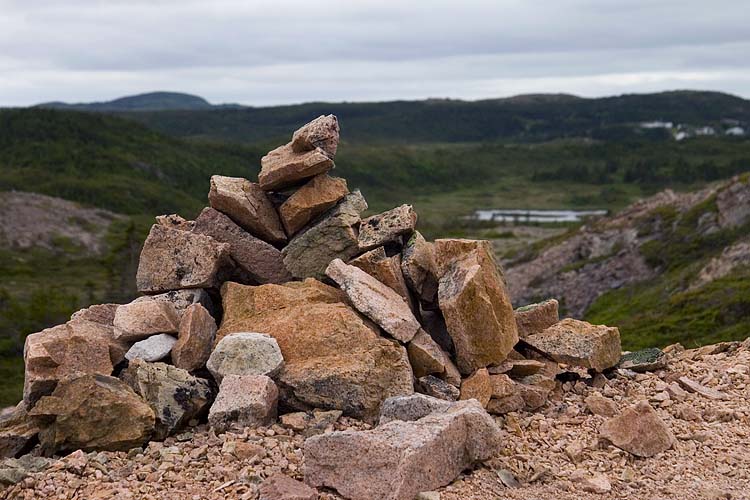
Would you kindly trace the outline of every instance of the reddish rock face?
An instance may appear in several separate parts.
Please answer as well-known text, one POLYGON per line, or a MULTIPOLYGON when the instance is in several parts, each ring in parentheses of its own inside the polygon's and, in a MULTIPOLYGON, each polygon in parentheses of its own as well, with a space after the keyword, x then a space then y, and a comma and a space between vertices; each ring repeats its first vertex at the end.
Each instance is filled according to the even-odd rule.
POLYGON ((403 275, 407 284, 426 308, 433 309, 437 307, 438 281, 434 249, 434 244, 426 241, 418 231, 407 241, 402 251, 401 266, 403 275))
POLYGON ((209 424, 220 433, 234 426, 240 427, 271 425, 277 418, 278 390, 274 382, 269 377, 261 375, 228 375, 222 379, 218 394, 209 412, 209 424))
POLYGON ((276 244, 284 244, 287 239, 278 215, 273 205, 259 185, 242 178, 228 177, 215 175, 211 177, 208 199, 211 207, 226 215, 242 228, 261 240, 276 244))
POLYGON ((444 374, 446 370, 446 364, 450 362, 447 354, 442 351, 437 343, 425 331, 420 329, 411 341, 407 344, 407 351, 409 358, 415 377, 419 378, 427 375, 434 374, 439 376, 444 374))
POLYGON ((476 371, 476 372, 462 381, 460 392, 460 400, 476 399, 482 406, 486 408, 493 394, 493 388, 490 377, 489 372, 484 368, 476 371))
POLYGON ((600 436, 613 444, 613 445, 637 456, 644 457, 650 457, 667 450, 672 447, 675 439, 671 431, 661 419, 647 401, 641 401, 623 411, 620 415, 609 420, 603 424, 600 430, 600 436))
POLYGON ((142 297, 130 303, 119 306, 116 311, 113 323, 115 338, 129 342, 134 342, 159 333, 177 333, 179 322, 179 316, 174 306, 168 302, 155 300, 149 297, 142 297))
POLYGON ((558 305, 558 301, 554 299, 550 299, 543 302, 532 304, 518 308, 514 312, 519 338, 523 339, 530 335, 542 332, 559 321, 558 305))
POLYGON ((261 171, 258 177, 260 188, 266 191, 279 190, 297 184, 317 175, 325 173, 332 169, 334 165, 333 160, 320 148, 302 152, 295 152, 289 143, 271 151, 261 158, 261 171))
POLYGON ((291 478, 281 473, 275 473, 264 480, 259 487, 259 500, 318 500, 318 492, 301 482, 291 478))
POLYGON ((402 236, 410 236, 415 230, 417 219, 417 215, 411 205, 402 205, 391 210, 367 218, 362 221, 358 241, 361 250, 369 250, 388 243, 399 243, 402 236))
POLYGON ((171 352, 172 361, 176 367, 189 371, 194 371, 203 367, 208 360, 214 343, 217 327, 215 320, 201 304, 193 304, 186 309, 180 321, 178 339, 171 352))
POLYGON ((294 132, 291 144, 293 150, 299 152, 310 151, 320 147, 330 158, 334 158, 337 150, 340 129, 336 115, 328 114, 330 115, 322 115, 294 132))
POLYGON ((348 193, 347 183, 344 179, 331 177, 326 174, 322 174, 314 177, 287 199, 279 208, 279 214, 287 232, 290 236, 295 234, 315 218, 331 208, 348 193))
POLYGON ((519 340, 511 302, 502 277, 493 258, 490 243, 485 241, 443 239, 435 242, 436 260, 440 277, 438 297, 447 328, 456 350, 456 363, 462 374, 470 374, 479 369, 503 361, 519 340))
POLYGON ((409 305, 414 312, 418 311, 418 306, 414 300, 405 281, 401 268, 401 258, 399 254, 388 257, 383 247, 379 247, 365 253, 349 262, 352 265, 361 269, 392 289, 402 297, 409 305))

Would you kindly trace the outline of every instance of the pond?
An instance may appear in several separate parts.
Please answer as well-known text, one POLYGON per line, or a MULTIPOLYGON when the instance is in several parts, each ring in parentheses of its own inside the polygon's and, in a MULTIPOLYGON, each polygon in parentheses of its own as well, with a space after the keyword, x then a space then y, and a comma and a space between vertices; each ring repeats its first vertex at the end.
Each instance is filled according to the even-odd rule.
POLYGON ((518 224, 533 223, 549 223, 572 222, 579 222, 588 217, 607 215, 607 210, 542 210, 520 209, 490 209, 488 210, 477 210, 469 219, 480 221, 507 222, 518 224))

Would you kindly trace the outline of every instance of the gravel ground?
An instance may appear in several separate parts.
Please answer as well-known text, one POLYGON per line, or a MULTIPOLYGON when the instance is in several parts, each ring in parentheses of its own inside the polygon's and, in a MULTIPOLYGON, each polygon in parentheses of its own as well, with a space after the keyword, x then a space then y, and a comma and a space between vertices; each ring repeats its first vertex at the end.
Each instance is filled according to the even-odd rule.
MULTIPOLYGON (((513 413, 496 419, 507 436, 504 447, 496 457, 461 476, 450 485, 439 490, 441 500, 498 499, 595 499, 618 498, 661 499, 750 499, 750 342, 726 344, 682 352, 674 351, 668 369, 642 375, 622 371, 613 378, 560 383, 547 404, 537 413, 513 413), (613 401, 619 410, 646 398, 678 439, 673 448, 652 458, 636 458, 598 439, 598 428, 607 418, 589 413, 584 398, 597 392, 613 401), (724 394, 725 400, 673 389, 682 375, 724 394)), ((127 452, 74 453, 55 462, 51 467, 0 493, 0 498, 113 499, 257 499, 257 485, 271 473, 280 472, 297 479, 303 479, 303 434, 277 425, 217 436, 201 424, 183 434, 127 452)), ((334 429, 367 429, 367 425, 352 419, 340 418, 334 429)), ((340 499, 334 492, 321 492, 320 499, 340 499)))

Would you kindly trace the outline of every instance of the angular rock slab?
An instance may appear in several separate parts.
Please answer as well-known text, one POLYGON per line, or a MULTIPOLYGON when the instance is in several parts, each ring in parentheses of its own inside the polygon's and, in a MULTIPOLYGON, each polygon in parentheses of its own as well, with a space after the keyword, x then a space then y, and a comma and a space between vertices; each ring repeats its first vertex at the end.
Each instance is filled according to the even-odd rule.
POLYGON ((150 297, 142 297, 130 303, 119 306, 115 312, 113 324, 115 338, 127 342, 133 342, 148 338, 150 336, 161 333, 178 333, 179 317, 177 310, 171 302, 162 300, 156 300, 150 297))
POLYGON ((282 222, 289 236, 295 234, 315 218, 334 206, 340 200, 349 193, 345 179, 329 177, 326 173, 314 177, 289 197, 279 208, 279 214, 282 222))
POLYGON ((192 289, 173 290, 162 294, 140 297, 136 301, 153 299, 154 301, 167 302, 173 305, 180 319, 187 308, 193 304, 200 304, 213 316, 215 312, 214 304, 208 293, 203 289, 198 288, 192 289))
POLYGON ((102 304, 92 305, 86 308, 80 310, 72 314, 70 319, 74 320, 78 319, 92 322, 108 326, 113 326, 115 314, 119 304, 113 304, 102 304))
POLYGON ((165 358, 169 355, 177 340, 174 336, 167 334, 157 334, 135 343, 126 353, 125 358, 130 361, 141 360, 148 362, 153 362, 161 360, 165 358))
POLYGON ((291 143, 292 149, 297 152, 301 152, 314 150, 318 148, 322 149, 330 158, 334 158, 338 147, 340 129, 336 115, 330 114, 320 116, 294 132, 291 143))
POLYGON ((591 369, 601 372, 618 364, 621 356, 621 347, 620 336, 618 328, 601 325, 593 325, 587 322, 567 318, 539 333, 531 335, 524 340, 530 346, 556 361, 591 369))
POLYGON ((558 301, 554 299, 550 299, 539 303, 532 304, 517 308, 514 312, 519 338, 523 339, 530 335, 542 332, 547 328, 559 322, 558 301))
POLYGON ((348 263, 361 269, 379 281, 392 289, 404 299, 413 311, 418 311, 417 305, 412 297, 401 270, 401 259, 400 255, 387 256, 384 247, 378 247, 359 256, 348 263))
POLYGON ((446 371, 446 365, 450 362, 446 353, 443 352, 438 344, 425 331, 420 329, 411 341, 407 344, 407 351, 414 375, 418 378, 432 374, 440 375, 446 371))
POLYGON ((486 368, 478 370, 473 374, 462 381, 459 400, 477 399, 482 406, 486 408, 493 394, 493 387, 491 381, 490 375, 486 368))
POLYGON ((423 394, 416 393, 411 395, 394 397, 386 399, 383 403, 380 415, 379 426, 394 420, 409 421, 416 421, 430 414, 437 412, 441 413, 452 407, 453 403, 448 401, 423 394))
POLYGON ((215 175, 210 179, 209 203, 212 208, 226 215, 239 226, 261 240, 276 244, 282 244, 286 242, 287 238, 276 210, 264 191, 258 185, 243 178, 230 177, 215 175))
POLYGON ((669 428, 645 399, 639 402, 623 411, 620 415, 605 422, 600 429, 600 436, 610 442, 615 446, 637 456, 644 457, 650 457, 667 450, 673 446, 675 439, 669 428))
POLYGON ((460 395, 460 390, 456 387, 443 380, 432 375, 428 375, 417 379, 417 388, 419 392, 436 398, 452 402, 458 400, 460 395))
POLYGON ((180 322, 177 341, 171 351, 172 362, 177 367, 189 371, 194 371, 204 367, 209 358, 214 344, 217 328, 216 322, 206 309, 200 304, 195 303, 189 306, 185 311, 180 322))
POLYGON ((113 337, 112 328, 98 323, 77 319, 26 337, 24 348, 25 373, 23 399, 28 410, 42 397, 52 393, 60 380, 78 374, 92 374, 111 375, 113 368, 113 346, 117 344, 113 337))
POLYGON ((325 276, 325 271, 330 262, 337 258, 345 261, 349 260, 360 252, 357 241, 357 232, 355 227, 360 221, 360 213, 367 209, 367 203, 359 191, 354 191, 345 197, 338 205, 322 216, 311 226, 296 235, 282 251, 284 264, 294 277, 300 279, 311 277, 322 280, 325 276))
POLYGON ((229 245, 229 255, 241 270, 240 277, 244 278, 243 273, 252 282, 257 284, 274 283, 283 283, 292 279, 283 262, 282 252, 270 244, 246 232, 225 215, 212 208, 205 208, 195 221, 193 232, 211 237, 215 240, 229 245))
POLYGON ((274 473, 263 481, 258 489, 259 495, 258 500, 316 500, 319 498, 318 493, 315 489, 311 488, 303 483, 281 473, 274 473))
POLYGON ((432 309, 437 307, 438 282, 437 267, 435 257, 434 244, 426 241, 419 231, 415 231, 402 250, 401 267, 404 278, 410 289, 414 292, 425 307, 432 309))
POLYGON ((400 243, 401 236, 410 235, 414 232, 417 221, 417 215, 411 205, 402 205, 388 211, 367 218, 361 221, 358 243, 361 250, 369 250, 385 244, 394 243, 400 243))
POLYGON ((215 288, 221 280, 221 271, 229 260, 230 245, 218 242, 211 237, 177 229, 173 229, 160 225, 153 225, 145 242, 140 258, 136 279, 138 292, 153 294, 186 288, 215 288))
POLYGON ((253 331, 266 333, 276 339, 283 355, 285 366, 277 378, 281 393, 280 397, 285 407, 300 410, 308 410, 314 408, 341 410, 348 416, 371 420, 376 418, 382 401, 388 397, 413 393, 412 374, 405 349, 397 343, 379 336, 377 328, 346 304, 346 297, 341 291, 311 279, 304 282, 293 282, 282 285, 245 286, 232 283, 226 283, 222 290, 224 317, 217 337, 221 338, 233 332, 253 331))
POLYGON ((313 486, 335 488, 341 495, 354 500, 413 500, 417 493, 442 487, 453 481, 462 471, 478 462, 489 458, 497 451, 501 443, 501 433, 494 421, 475 400, 455 403, 443 413, 434 413, 412 422, 395 420, 368 431, 344 431, 315 436, 306 440, 304 448, 305 482, 313 486))
POLYGON ((39 432, 39 428, 28 415, 24 403, 20 402, 10 413, 0 418, 0 458, 13 458, 29 451, 33 444, 33 440, 39 432))
POLYGON ((38 436, 43 449, 48 454, 79 449, 86 451, 100 450, 125 451, 141 445, 149 439, 154 429, 155 418, 153 410, 126 384, 117 378, 101 375, 83 375, 61 381, 52 395, 43 397, 29 413, 42 428, 38 436))
POLYGON ((155 422, 153 439, 161 440, 187 425, 190 420, 200 415, 212 401, 213 394, 208 381, 192 376, 185 370, 163 363, 151 363, 135 359, 119 377, 125 382, 140 396, 144 399, 154 412, 155 422))
POLYGON ((275 422, 277 415, 278 389, 273 381, 269 377, 261 375, 227 375, 222 380, 217 397, 210 409, 208 419, 210 426, 219 432, 223 432, 234 426, 242 427, 270 425, 275 422))
POLYGON ((279 190, 299 183, 311 177, 328 172, 334 167, 333 160, 320 148, 302 152, 295 152, 290 143, 286 144, 271 151, 261 158, 261 170, 258 176, 260 188, 266 191, 279 190))
POLYGON ((219 384, 226 375, 262 375, 274 378, 282 369, 284 365, 284 360, 277 341, 271 336, 266 334, 250 332, 239 332, 223 336, 211 354, 206 366, 219 384))
POLYGON ((345 264, 341 259, 336 259, 329 264, 325 274, 339 285, 356 309, 379 325, 385 331, 396 339, 402 342, 409 342, 421 328, 419 323, 406 302, 393 290, 357 267, 345 264))
POLYGON ((510 298, 503 279, 494 259, 490 242, 458 239, 442 239, 435 242, 436 260, 440 276, 438 295, 440 307, 456 352, 456 364, 462 374, 467 375, 479 369, 503 361, 518 341, 517 329, 510 298))

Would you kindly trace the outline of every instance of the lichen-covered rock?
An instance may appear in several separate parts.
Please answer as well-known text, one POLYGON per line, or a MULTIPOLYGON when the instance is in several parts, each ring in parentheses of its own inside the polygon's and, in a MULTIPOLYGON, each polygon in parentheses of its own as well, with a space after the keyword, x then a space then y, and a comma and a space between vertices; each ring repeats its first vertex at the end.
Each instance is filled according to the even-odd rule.
POLYGON ((314 177, 282 203, 279 209, 279 214, 286 231, 290 236, 295 234, 315 218, 334 206, 340 200, 349 193, 345 179, 329 177, 326 173, 314 177))
POLYGON ((278 215, 273 205, 259 185, 242 178, 213 175, 210 180, 209 203, 211 207, 226 215, 239 226, 261 240, 276 244, 282 244, 286 242, 287 238, 278 215))
POLYGON ((360 213, 367 209, 367 203, 359 191, 354 191, 345 197, 340 203, 318 219, 315 223, 296 235, 282 251, 284 264, 294 277, 300 279, 311 277, 322 280, 325 276, 325 271, 331 261, 337 258, 347 261, 359 253, 356 226, 360 221, 360 213))
POLYGON ((205 208, 195 221, 193 232, 208 236, 219 242, 229 245, 229 254, 234 263, 241 269, 241 273, 235 272, 233 278, 247 279, 253 284, 276 283, 282 283, 293 279, 284 264, 281 251, 270 244, 246 232, 225 215, 212 208, 205 208))
POLYGON ((407 396, 392 397, 385 400, 381 408, 379 426, 394 420, 409 421, 415 421, 435 412, 444 412, 452 406, 452 402, 419 393, 415 393, 407 396))
POLYGON ((214 288, 220 283, 222 269, 228 262, 230 245, 219 242, 208 236, 158 225, 152 226, 141 253, 136 279, 137 287, 141 293, 155 294, 183 288, 214 288))
POLYGON ((282 369, 284 365, 284 358, 277 342, 272 336, 263 333, 245 332, 237 332, 222 337, 211 354, 206 365, 216 381, 220 383, 225 376, 232 375, 262 375, 274 378, 282 369))
POLYGON ((157 334, 135 343, 132 346, 127 352, 125 358, 130 361, 141 360, 148 362, 153 362, 161 360, 167 357, 170 353, 177 340, 174 336, 167 334, 157 334))
POLYGON ((330 158, 334 158, 337 150, 340 129, 336 115, 328 114, 330 115, 322 115, 308 123, 294 132, 291 143, 292 149, 297 152, 301 152, 314 150, 318 148, 322 149, 330 158))
POLYGON ((345 295, 341 291, 311 279, 301 282, 293 282, 282 285, 245 286, 227 282, 222 290, 224 316, 217 338, 235 332, 251 331, 267 333, 276 339, 286 364, 277 379, 284 407, 302 410, 314 408, 343 410, 346 415, 372 420, 377 417, 381 402, 388 397, 413 393, 412 375, 405 348, 392 341, 379 336, 376 328, 347 304, 345 295))
POLYGON ((261 158, 261 171, 258 176, 259 184, 262 189, 267 191, 278 190, 297 184, 311 177, 328 172, 334 167, 333 161, 321 148, 300 152, 296 152, 289 143, 271 151, 261 158))
POLYGON ((519 338, 523 339, 532 334, 539 333, 558 322, 559 320, 558 305, 558 301, 554 299, 550 299, 539 303, 532 304, 517 308, 514 312, 519 338))
POLYGON ((74 320, 78 319, 97 323, 108 326, 113 326, 115 314, 119 304, 111 304, 104 304, 92 305, 86 308, 80 310, 72 314, 70 319, 74 320))
POLYGON ((601 372, 616 365, 619 361, 621 356, 621 347, 619 331, 616 327, 611 327, 600 325, 593 325, 583 321, 567 318, 539 333, 528 336, 525 341, 534 348, 557 362, 580 366, 601 372))
POLYGON ((39 439, 43 449, 47 454, 79 449, 86 451, 99 450, 120 450, 125 451, 141 445, 149 439, 154 429, 155 418, 153 410, 125 383, 114 377, 96 374, 77 376, 60 381, 51 396, 42 397, 29 413, 42 429, 39 434, 39 439))
POLYGON ((378 247, 363 254, 350 261, 349 264, 361 269, 398 293, 407 303, 414 312, 418 312, 418 307, 411 294, 404 278, 401 268, 401 258, 399 254, 394 255, 389 257, 386 253, 384 247, 378 247))
POLYGON ((358 241, 361 250, 369 250, 385 244, 394 243, 400 243, 401 236, 409 236, 414 232, 417 221, 417 215, 411 205, 402 205, 388 211, 364 219, 361 224, 358 241))
POLYGON ((600 429, 600 436, 615 446, 637 456, 644 457, 650 457, 667 450, 674 444, 675 439, 671 431, 646 400, 639 402, 623 411, 620 415, 605 422, 600 429))
POLYGON ((619 368, 631 370, 640 373, 648 371, 654 371, 666 368, 667 364, 667 356, 661 349, 655 348, 649 348, 621 355, 618 365, 619 368))
POLYGON ((425 240, 421 233, 415 231, 402 250, 401 267, 404 278, 407 284, 416 295, 424 307, 432 309, 437 308, 438 281, 436 260, 435 259, 434 244, 425 240))
POLYGON ((134 360, 120 376, 132 389, 148 403, 155 415, 155 421, 153 438, 159 440, 163 439, 185 426, 190 420, 199 416, 210 404, 213 394, 208 381, 192 376, 185 370, 163 363, 151 363, 140 360, 134 360))
POLYGON ((438 298, 447 328, 455 347, 457 365, 462 374, 468 375, 479 369, 503 361, 518 341, 517 329, 510 299, 503 279, 496 265, 489 242, 457 239, 444 239, 435 241, 436 260, 440 276, 438 298))
POLYGON ((180 322, 177 341, 171 350, 171 356, 174 366, 189 371, 194 371, 203 367, 208 360, 214 344, 217 328, 215 320, 201 304, 196 303, 189 306, 185 311, 180 322))
POLYGON ((456 387, 439 378, 432 375, 428 375, 417 379, 417 388, 420 393, 448 401, 457 401, 460 395, 460 390, 456 387))
POLYGON ((396 339, 402 342, 409 342, 421 328, 419 323, 406 302, 392 289, 357 267, 345 264, 341 259, 336 259, 329 264, 326 270, 326 275, 338 284, 347 296, 354 307, 381 327, 385 331, 396 339))
POLYGON ((222 380, 217 397, 210 409, 208 419, 210 426, 220 433, 234 426, 241 427, 270 425, 275 422, 277 416, 278 390, 274 382, 269 377, 262 375, 227 375, 222 380))
POLYGON ((416 421, 395 420, 368 431, 351 431, 335 432, 309 438, 304 446, 305 470, 305 482, 313 486, 335 488, 342 496, 355 500, 413 500, 417 493, 438 488, 451 482, 465 469, 478 461, 484 460, 496 453, 501 443, 501 433, 494 421, 475 400, 454 403, 443 412, 432 413, 416 421))
POLYGON ((127 342, 134 342, 159 333, 178 333, 179 316, 173 304, 169 301, 155 300, 150 297, 142 297, 130 303, 119 306, 116 311, 113 324, 115 338, 127 342))
POLYGON ((167 302, 173 305, 179 317, 181 317, 189 306, 193 304, 200 304, 213 316, 216 312, 211 298, 205 289, 197 288, 193 289, 172 290, 168 292, 160 294, 141 297, 135 301, 146 300, 153 300, 163 302, 167 302))

